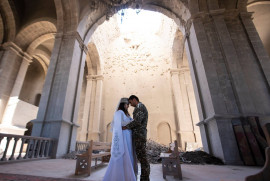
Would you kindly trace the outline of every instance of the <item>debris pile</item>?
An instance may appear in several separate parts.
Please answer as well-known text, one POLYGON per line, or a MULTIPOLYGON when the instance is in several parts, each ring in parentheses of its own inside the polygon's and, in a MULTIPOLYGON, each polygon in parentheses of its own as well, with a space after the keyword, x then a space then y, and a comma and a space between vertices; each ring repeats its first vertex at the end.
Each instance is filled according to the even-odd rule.
POLYGON ((160 153, 163 152, 167 152, 169 148, 170 147, 154 142, 156 141, 148 140, 147 141, 146 148, 147 158, 150 164, 151 163, 161 163, 160 153))
MULTIPOLYGON (((179 153, 180 161, 181 163, 194 164, 207 164, 224 165, 223 161, 222 160, 211 155, 205 152, 200 150, 198 151, 193 151, 187 152, 180 150, 179 151, 180 155, 179 153)), ((163 151, 163 153, 168 152, 169 148, 169 146, 163 145, 156 142, 152 140, 147 140, 146 147, 147 158, 149 162, 150 163, 154 164, 159 163, 161 163, 161 161, 160 155, 163 151)), ((77 154, 81 154, 86 151, 73 151, 63 156, 64 159, 77 159, 77 154)))
POLYGON ((180 153, 180 161, 184 163, 195 164, 209 164, 220 165, 224 165, 223 161, 222 160, 207 153, 203 151, 192 151, 190 152, 184 152, 180 153))
MULTIPOLYGON (((200 150, 198 151, 184 152, 186 151, 179 150, 180 161, 181 163, 196 164, 209 164, 222 165, 224 164, 222 160, 211 155, 205 152, 200 150)), ((147 143, 146 147, 147 153, 147 157, 149 162, 154 164, 157 163, 161 163, 160 153, 163 152, 168 152, 169 148, 169 146, 166 146, 155 142, 151 140, 148 140, 147 143)))

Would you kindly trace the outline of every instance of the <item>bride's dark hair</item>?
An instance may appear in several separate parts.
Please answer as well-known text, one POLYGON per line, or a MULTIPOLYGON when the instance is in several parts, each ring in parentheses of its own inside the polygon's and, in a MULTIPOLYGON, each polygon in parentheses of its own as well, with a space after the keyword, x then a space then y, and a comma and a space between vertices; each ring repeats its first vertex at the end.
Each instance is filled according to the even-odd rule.
POLYGON ((127 116, 130 116, 129 111, 128 113, 128 109, 127 111, 124 106, 126 106, 124 105, 128 103, 120 103, 119 108, 118 106, 118 110, 122 110, 127 116))

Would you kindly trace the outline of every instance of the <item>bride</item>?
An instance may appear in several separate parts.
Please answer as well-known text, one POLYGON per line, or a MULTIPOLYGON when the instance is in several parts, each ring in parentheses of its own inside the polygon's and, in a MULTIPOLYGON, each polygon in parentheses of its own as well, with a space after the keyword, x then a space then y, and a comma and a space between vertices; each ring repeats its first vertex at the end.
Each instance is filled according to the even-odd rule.
POLYGON ((127 129, 128 130, 122 130, 122 126, 124 126, 133 121, 128 112, 129 103, 127 98, 121 98, 120 102, 119 102, 117 110, 114 115, 114 118, 111 124, 113 132, 112 140, 111 153, 111 157, 108 166, 107 170, 103 179, 103 181, 136 181, 137 164, 136 160, 135 151, 132 140, 132 131, 127 129))

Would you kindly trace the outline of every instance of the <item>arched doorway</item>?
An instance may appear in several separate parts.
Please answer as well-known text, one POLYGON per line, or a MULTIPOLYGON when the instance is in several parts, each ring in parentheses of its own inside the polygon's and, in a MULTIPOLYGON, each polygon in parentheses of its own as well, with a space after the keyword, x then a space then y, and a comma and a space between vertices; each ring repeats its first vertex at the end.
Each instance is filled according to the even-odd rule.
MULTIPOLYGON (((269 111, 269 93, 267 89, 269 85, 268 60, 262 46, 256 44, 258 39, 252 34, 257 31, 251 26, 252 22, 245 9, 245 5, 242 1, 234 2, 217 1, 205 2, 190 1, 185 3, 176 0, 168 2, 158 0, 154 6, 152 1, 143 1, 141 8, 158 11, 173 18, 184 35, 186 50, 198 108, 202 140, 205 150, 223 159, 228 163, 241 163, 231 123, 232 119, 239 120, 242 116, 260 114, 265 120, 269 111), (253 85, 254 82, 259 88, 255 89, 253 85), (257 78, 248 78, 253 74, 257 78)), ((106 19, 105 12, 112 10, 114 14, 116 9, 123 5, 130 5, 136 7, 136 3, 126 1, 119 5, 113 5, 113 9, 107 9, 106 2, 101 5, 97 3, 88 4, 85 2, 79 5, 85 8, 80 15, 80 20, 79 24, 77 20, 78 13, 74 11, 69 11, 70 7, 79 7, 75 0, 63 5, 60 1, 56 3, 59 8, 59 16, 63 21, 59 22, 59 30, 64 36, 58 35, 55 50, 55 63, 50 70, 53 76, 48 80, 48 87, 45 91, 49 96, 40 101, 44 103, 44 109, 40 109, 38 120, 43 121, 53 120, 57 125, 68 124, 66 136, 53 134, 49 136, 60 138, 68 136, 69 140, 60 141, 59 148, 64 148, 56 154, 72 148, 76 126, 76 120, 78 100, 78 96, 81 91, 81 79, 84 62, 87 52, 86 48, 94 31, 106 19), (57 109, 48 105, 60 105, 57 109), (73 51, 65 53, 66 48, 73 51), (65 13, 70 16, 61 16, 65 13), (63 74, 56 74, 62 71, 63 74)), ((41 123, 37 123, 37 128, 44 136, 48 136, 46 131, 41 131, 41 123)), ((45 123, 43 130, 49 129, 51 123, 45 123)), ((184 131, 180 130, 177 134, 184 135, 184 131)))
POLYGON ((158 130, 158 139, 159 143, 160 143, 167 146, 170 144, 168 143, 172 143, 171 130, 170 125, 166 122, 162 122, 164 123, 160 123, 157 128, 158 130))

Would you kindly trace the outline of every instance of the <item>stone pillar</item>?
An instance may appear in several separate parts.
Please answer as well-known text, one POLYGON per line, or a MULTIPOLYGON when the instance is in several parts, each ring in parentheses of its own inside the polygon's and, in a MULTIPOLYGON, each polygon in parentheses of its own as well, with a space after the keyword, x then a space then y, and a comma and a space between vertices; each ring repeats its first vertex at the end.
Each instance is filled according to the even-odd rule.
POLYGON ((8 101, 10 96, 10 94, 14 86, 14 83, 17 77, 18 72, 22 61, 22 57, 24 56, 24 52, 15 44, 12 42, 8 42, 3 44, 3 48, 4 50, 1 57, 0 64, 0 123, 2 122, 2 118, 8 101))
POLYGON ((92 77, 89 75, 86 76, 87 80, 86 91, 85 95, 85 99, 83 113, 83 117, 81 126, 80 139, 82 141, 88 141, 88 132, 90 117, 91 106, 90 105, 92 90, 92 77))
POLYGON ((43 90, 38 112, 37 119, 33 121, 33 125, 32 136, 37 136, 53 138, 57 139, 57 145, 55 145, 55 150, 54 157, 60 157, 67 153, 75 149, 76 140, 77 120, 79 101, 81 91, 85 60, 87 49, 80 36, 76 31, 63 34, 56 34, 55 43, 50 62, 43 90))
MULTIPOLYGON (((265 124, 270 122, 270 96, 269 92, 270 82, 270 57, 265 49, 263 44, 256 29, 252 20, 252 13, 246 12, 242 12, 240 15, 241 24, 243 25, 243 31, 245 31, 248 40, 250 52, 246 52, 243 60, 245 60, 253 58, 253 62, 254 66, 253 65, 252 70, 247 74, 250 76, 245 79, 252 80, 257 80, 250 83, 249 87, 251 90, 251 96, 253 97, 253 101, 255 105, 256 111, 255 115, 259 117, 261 126, 265 124)), ((247 62, 246 66, 251 66, 249 62, 247 62)))
POLYGON ((17 104, 19 101, 19 95, 21 91, 25 77, 28 68, 30 63, 32 62, 31 57, 27 54, 25 53, 21 64, 20 69, 17 75, 17 77, 10 95, 4 114, 2 122, 0 129, 0 132, 4 133, 3 132, 11 134, 16 134, 23 135, 25 130, 27 130, 24 128, 20 128, 15 125, 12 124, 14 114, 16 110, 17 104))
POLYGON ((196 142, 195 129, 194 131, 193 119, 191 113, 189 97, 187 90, 187 86, 186 73, 188 73, 189 69, 187 67, 184 67, 180 68, 180 75, 179 73, 180 84, 182 95, 183 104, 184 114, 184 125, 185 129, 186 129, 184 133, 186 138, 186 142, 190 142, 191 143, 196 142))
POLYGON ((270 61, 264 49, 260 39, 250 18, 246 13, 242 13, 237 10, 228 10, 221 9, 217 10, 212 10, 208 13, 202 13, 192 16, 195 18, 190 20, 191 24, 187 38, 186 46, 189 56, 189 63, 192 73, 192 80, 195 86, 196 98, 199 103, 198 110, 199 108, 200 122, 197 124, 200 128, 204 149, 218 157, 222 158, 226 164, 242 164, 233 128, 232 122, 237 122, 241 123, 240 118, 248 116, 259 116, 260 118, 265 118, 265 122, 269 121, 270 109, 269 79, 270 61))
MULTIPOLYGON (((234 85, 232 85, 236 92, 238 92, 236 99, 238 100, 238 110, 237 110, 235 105, 232 106, 227 108, 231 113, 238 114, 239 112, 246 113, 255 113, 255 108, 251 99, 246 99, 251 96, 250 95, 249 90, 244 78, 244 75, 241 68, 236 51, 234 47, 233 42, 231 39, 231 37, 224 19, 224 10, 216 10, 211 13, 213 18, 214 24, 219 37, 222 51, 224 55, 225 62, 227 66, 227 70, 228 74, 232 77, 233 81, 230 82, 234 85)), ((230 90, 229 94, 233 91, 231 90, 230 90)), ((235 101, 235 104, 237 104, 237 101, 235 101)))
POLYGON ((91 120, 92 123, 91 138, 92 139, 96 141, 99 141, 100 139, 100 126, 101 108, 102 99, 103 87, 103 75, 96 75, 92 76, 93 81, 95 81, 96 82, 95 97, 94 103, 93 120, 91 120))
MULTIPOLYGON (((204 149, 210 153, 224 160, 225 163, 230 164, 242 164, 232 126, 231 119, 240 119, 240 109, 251 110, 252 106, 252 102, 249 100, 244 100, 244 96, 237 95, 236 88, 234 83, 231 77, 235 77, 238 82, 243 76, 237 70, 238 66, 236 62, 232 62, 232 60, 227 60, 230 55, 229 51, 232 51, 230 58, 235 58, 233 52, 235 52, 232 45, 226 44, 231 41, 226 31, 228 31, 226 27, 218 28, 216 23, 221 23, 209 16, 200 15, 193 19, 187 36, 186 49, 188 50, 189 58, 189 65, 192 66, 192 80, 196 89, 195 93, 197 101, 200 120, 198 124, 200 127, 204 149), (246 101, 248 105, 239 107, 239 100, 246 101), (225 35, 227 39, 220 37, 225 35), (224 31, 222 36, 220 31, 224 31)), ((244 81, 242 85, 238 85, 237 89, 242 90, 244 95, 248 96, 248 91, 242 87, 245 86, 244 81)))
POLYGON ((184 79, 183 81, 184 76, 182 70, 180 69, 171 69, 171 75, 173 92, 176 109, 177 121, 176 119, 177 133, 179 137, 177 141, 181 144, 179 146, 185 149, 185 146, 186 142, 195 142, 194 131, 193 127, 189 108, 189 104, 187 98, 187 94, 184 79), (181 82, 179 79, 179 74, 180 76, 181 82))

